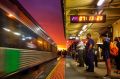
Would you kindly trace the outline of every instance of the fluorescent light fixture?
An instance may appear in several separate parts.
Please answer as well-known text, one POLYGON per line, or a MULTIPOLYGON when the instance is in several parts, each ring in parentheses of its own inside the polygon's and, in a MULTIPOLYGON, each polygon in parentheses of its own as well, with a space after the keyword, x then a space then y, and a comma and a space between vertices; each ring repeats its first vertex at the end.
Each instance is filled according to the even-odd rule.
POLYGON ((74 36, 70 36, 69 39, 75 39, 75 37, 74 36))
POLYGON ((79 40, 79 37, 74 38, 77 40, 79 40))
POLYGON ((80 36, 80 35, 81 34, 77 35, 80 36))
POLYGON ((97 4, 97 6, 101 6, 104 2, 106 0, 99 0, 97 4))
POLYGON ((88 29, 86 29, 82 31, 84 31, 84 32, 88 29))
POLYGON ((32 39, 32 37, 26 37, 26 39, 32 39))
POLYGON ((3 28, 5 31, 10 32, 12 30, 5 28, 3 28))
POLYGON ((22 38, 23 41, 27 39, 23 38, 22 38))
POLYGON ((83 32, 84 31, 80 31, 79 35, 80 33, 80 36, 83 32))
POLYGON ((102 15, 103 9, 98 12, 99 16, 101 13, 102 15))
POLYGON ((83 30, 85 30, 87 26, 88 25, 84 25, 82 29, 83 30))
POLYGON ((22 34, 15 32, 12 33, 18 36, 20 36, 22 34))

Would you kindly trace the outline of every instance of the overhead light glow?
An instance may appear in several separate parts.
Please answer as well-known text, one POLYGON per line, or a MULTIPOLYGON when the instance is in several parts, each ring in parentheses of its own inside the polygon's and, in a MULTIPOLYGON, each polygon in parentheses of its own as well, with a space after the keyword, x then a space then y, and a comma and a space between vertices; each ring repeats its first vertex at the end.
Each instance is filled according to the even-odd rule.
POLYGON ((42 41, 38 41, 38 43, 42 44, 42 41))
POLYGON ((75 39, 75 37, 74 36, 70 36, 69 39, 75 39))
POLYGON ((99 0, 97 4, 97 6, 101 6, 104 2, 104 0, 99 0))
POLYGON ((5 28, 3 28, 4 30, 10 32, 12 30, 5 28))
POLYGON ((88 25, 84 25, 82 29, 83 30, 85 30, 87 26, 88 25))
POLYGON ((23 38, 22 38, 23 41, 27 39, 23 38))
POLYGON ((32 37, 26 37, 26 39, 32 39, 32 37))
POLYGON ((15 32, 12 33, 18 36, 20 36, 22 34, 15 32))
POLYGON ((77 35, 80 36, 80 35, 81 34, 77 35))
POLYGON ((84 31, 84 32, 88 29, 86 29, 82 31, 84 31))
POLYGON ((76 37, 76 40, 79 40, 79 37, 76 37))
POLYGON ((9 14, 8 17, 13 18, 11 17, 15 17, 11 14, 9 14))
POLYGON ((80 33, 80 36, 83 32, 84 31, 80 31, 79 35, 80 33))

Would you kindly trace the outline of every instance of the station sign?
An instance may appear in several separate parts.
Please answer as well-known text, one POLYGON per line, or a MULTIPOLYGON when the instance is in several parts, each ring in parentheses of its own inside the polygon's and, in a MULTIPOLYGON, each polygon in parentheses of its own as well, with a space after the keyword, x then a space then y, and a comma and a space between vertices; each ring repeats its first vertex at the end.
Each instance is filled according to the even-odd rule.
POLYGON ((104 23, 106 20, 106 15, 71 15, 70 18, 70 22, 73 23, 104 23))

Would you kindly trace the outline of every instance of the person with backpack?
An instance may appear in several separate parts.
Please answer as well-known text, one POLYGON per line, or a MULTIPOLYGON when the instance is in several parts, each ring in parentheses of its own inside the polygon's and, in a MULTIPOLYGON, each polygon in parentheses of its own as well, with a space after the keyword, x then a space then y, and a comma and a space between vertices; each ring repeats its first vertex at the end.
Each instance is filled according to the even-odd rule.
POLYGON ((119 74, 120 74, 120 37, 116 37, 114 40, 116 43, 117 48, 118 46, 118 54, 113 58, 115 58, 116 68, 116 73, 119 74))

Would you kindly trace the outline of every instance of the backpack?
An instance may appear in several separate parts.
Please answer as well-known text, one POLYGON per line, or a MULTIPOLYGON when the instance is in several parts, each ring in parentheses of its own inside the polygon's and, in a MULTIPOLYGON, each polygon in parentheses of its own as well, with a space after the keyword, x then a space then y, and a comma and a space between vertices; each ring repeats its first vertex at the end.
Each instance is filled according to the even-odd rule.
POLYGON ((116 43, 115 45, 112 41, 110 44, 110 54, 113 56, 117 56, 118 54, 118 50, 119 50, 117 46, 116 47, 116 43))

